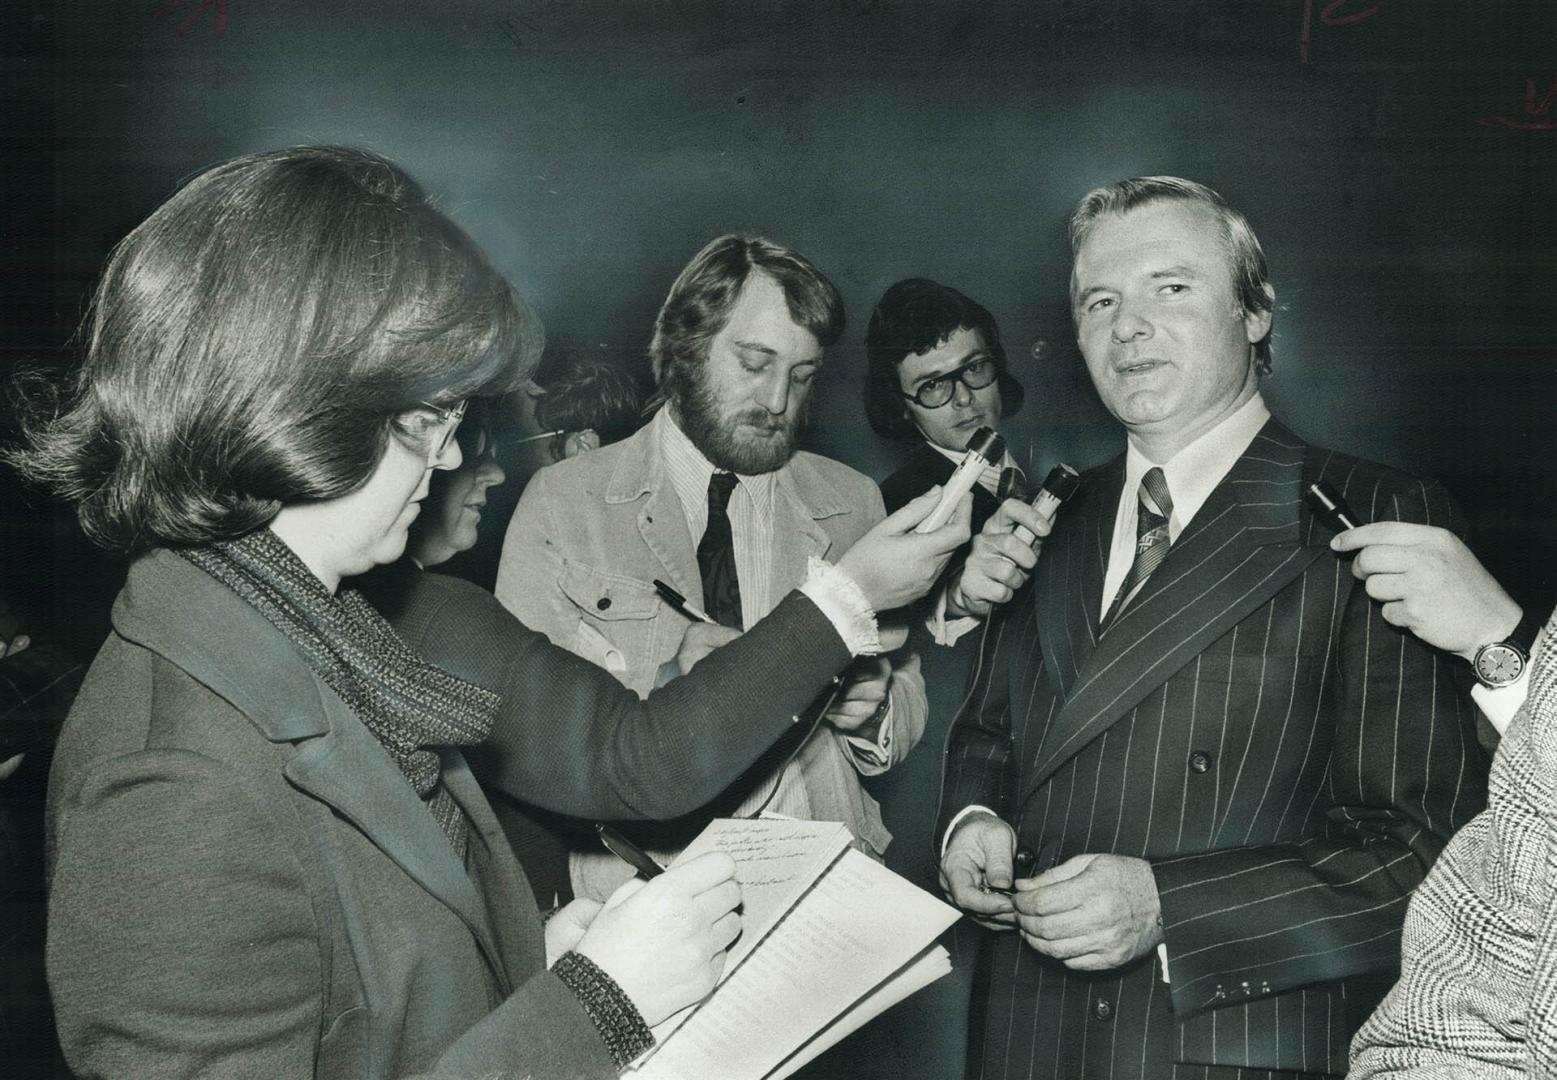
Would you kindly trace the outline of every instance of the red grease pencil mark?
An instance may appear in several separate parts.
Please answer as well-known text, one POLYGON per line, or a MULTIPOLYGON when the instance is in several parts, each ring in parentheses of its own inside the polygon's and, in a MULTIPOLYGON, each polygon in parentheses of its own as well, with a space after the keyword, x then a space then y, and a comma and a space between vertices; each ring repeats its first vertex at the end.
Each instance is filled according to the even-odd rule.
MULTIPOLYGON (((228 0, 199 0, 199 4, 181 23, 175 31, 175 38, 182 39, 186 37, 195 23, 208 11, 215 10, 215 35, 219 37, 224 36, 227 20, 228 0)), ((154 11, 154 16, 159 17, 170 13, 190 0, 169 0, 154 11)))
MULTIPOLYGON (((1328 0, 1321 12, 1320 19, 1326 26, 1337 27, 1364 21, 1380 13, 1383 3, 1375 3, 1368 7, 1359 11, 1336 13, 1352 0, 1328 0)), ((1306 64, 1308 60, 1313 14, 1313 0, 1304 0, 1300 37, 1300 62, 1306 64)))
MULTIPOLYGON (((1536 95, 1536 83, 1534 79, 1527 79, 1524 106, 1525 116, 1547 118, 1557 97, 1557 78, 1549 84, 1543 97, 1537 102, 1536 95)), ((1511 130, 1557 130, 1557 117, 1535 120, 1519 120, 1506 116, 1492 115, 1479 118, 1477 122, 1483 126, 1511 130)))

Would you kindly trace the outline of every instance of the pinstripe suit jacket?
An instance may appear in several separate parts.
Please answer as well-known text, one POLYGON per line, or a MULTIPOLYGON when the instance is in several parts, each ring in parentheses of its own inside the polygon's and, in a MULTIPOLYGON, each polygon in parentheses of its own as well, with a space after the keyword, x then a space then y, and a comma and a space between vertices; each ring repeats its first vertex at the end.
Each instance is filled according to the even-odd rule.
POLYGON ((1557 619, 1547 625, 1524 708, 1509 727, 1492 766, 1490 807, 1456 835, 1411 901, 1404 929, 1402 978, 1355 1039, 1353 1080, 1509 1080, 1557 1077, 1557 619))
POLYGON ((1350 1036, 1394 975, 1406 900, 1449 835, 1483 807, 1485 770, 1472 719, 1450 679, 1450 661, 1385 623, 1300 499, 1302 485, 1323 475, 1367 518, 1454 524, 1445 491, 1368 463, 1311 447, 1271 420, 1194 517, 1134 602, 1100 635, 1101 590, 1123 474, 1123 457, 1092 472, 1048 539, 1030 585, 991 629, 989 658, 975 709, 960 722, 947 767, 946 812, 977 801, 1001 810, 1042 870, 1083 852, 1118 853, 1150 860, 1161 900, 1172 985, 1161 983, 1153 956, 1101 975, 1069 971, 1004 933, 996 938, 984 1063, 985 1077, 1216 1077, 1243 1068, 1342 1073, 1350 1036))

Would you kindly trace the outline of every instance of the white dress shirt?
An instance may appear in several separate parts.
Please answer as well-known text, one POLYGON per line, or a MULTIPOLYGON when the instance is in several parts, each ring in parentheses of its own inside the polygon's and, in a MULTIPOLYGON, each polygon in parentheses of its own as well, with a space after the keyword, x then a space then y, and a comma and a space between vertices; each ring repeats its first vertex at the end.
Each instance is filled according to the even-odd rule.
POLYGON ((1162 468, 1173 507, 1168 522, 1170 544, 1175 541, 1271 416, 1259 392, 1221 422, 1163 462, 1152 461, 1141 450, 1134 435, 1128 436, 1124 480, 1117 511, 1099 611, 1100 616, 1107 613, 1135 558, 1140 484, 1145 472, 1154 467, 1162 468))

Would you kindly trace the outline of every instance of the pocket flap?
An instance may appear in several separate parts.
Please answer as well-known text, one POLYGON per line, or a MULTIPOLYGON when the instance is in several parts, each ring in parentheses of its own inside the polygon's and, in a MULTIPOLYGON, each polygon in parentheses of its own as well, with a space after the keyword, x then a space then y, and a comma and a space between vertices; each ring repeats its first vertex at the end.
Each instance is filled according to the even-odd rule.
POLYGON ((649 619, 655 616, 661 603, 651 584, 627 576, 604 573, 584 563, 564 560, 559 584, 563 592, 582 612, 597 620, 649 619))

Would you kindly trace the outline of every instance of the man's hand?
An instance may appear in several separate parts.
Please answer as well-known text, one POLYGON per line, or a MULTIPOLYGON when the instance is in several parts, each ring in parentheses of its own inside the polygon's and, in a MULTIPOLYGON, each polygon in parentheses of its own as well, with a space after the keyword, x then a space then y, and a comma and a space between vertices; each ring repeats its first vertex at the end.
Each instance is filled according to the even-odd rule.
POLYGON ((1016 926, 1016 911, 1011 897, 985 888, 1011 889, 1013 882, 1013 859, 1016 846, 1015 831, 1006 823, 991 813, 973 812, 958 823, 951 836, 940 864, 940 885, 950 901, 986 928, 1008 930, 1016 926))
POLYGON ((681 674, 689 673, 695 665, 712 652, 740 636, 741 631, 721 625, 701 622, 694 622, 688 625, 674 660, 681 674))
POLYGON ((1027 580, 1037 560, 1036 549, 1016 537, 1012 529, 1021 524, 1041 538, 1049 533, 1053 523, 1019 499, 1007 499, 974 538, 969 554, 959 571, 948 584, 946 610, 949 617, 986 617, 994 606, 1008 602, 1027 580))
POLYGON ((893 668, 886 656, 863 656, 855 659, 844 671, 842 684, 824 718, 836 728, 848 734, 871 738, 875 736, 887 706, 893 668))
POLYGON ((1016 881, 1014 899, 1023 940, 1038 952, 1059 960, 1074 970, 1099 971, 1117 968, 1147 953, 1162 941, 1161 912, 1154 875, 1148 862, 1127 856, 1086 854, 1075 857, 1035 877, 1016 881))
POLYGON ((933 532, 921 534, 912 531, 938 505, 941 488, 934 487, 876 524, 838 559, 837 566, 858 585, 871 607, 878 612, 901 607, 923 596, 933 585, 953 553, 968 540, 972 497, 965 494, 949 522, 933 532))
POLYGON ((1358 551, 1352 566, 1353 575, 1363 581, 1369 596, 1382 602, 1381 615, 1388 623, 1407 629, 1431 646, 1471 659, 1481 645, 1506 639, 1520 623, 1521 610, 1456 535, 1442 528, 1383 520, 1340 533, 1331 540, 1332 549, 1339 552, 1358 551))

